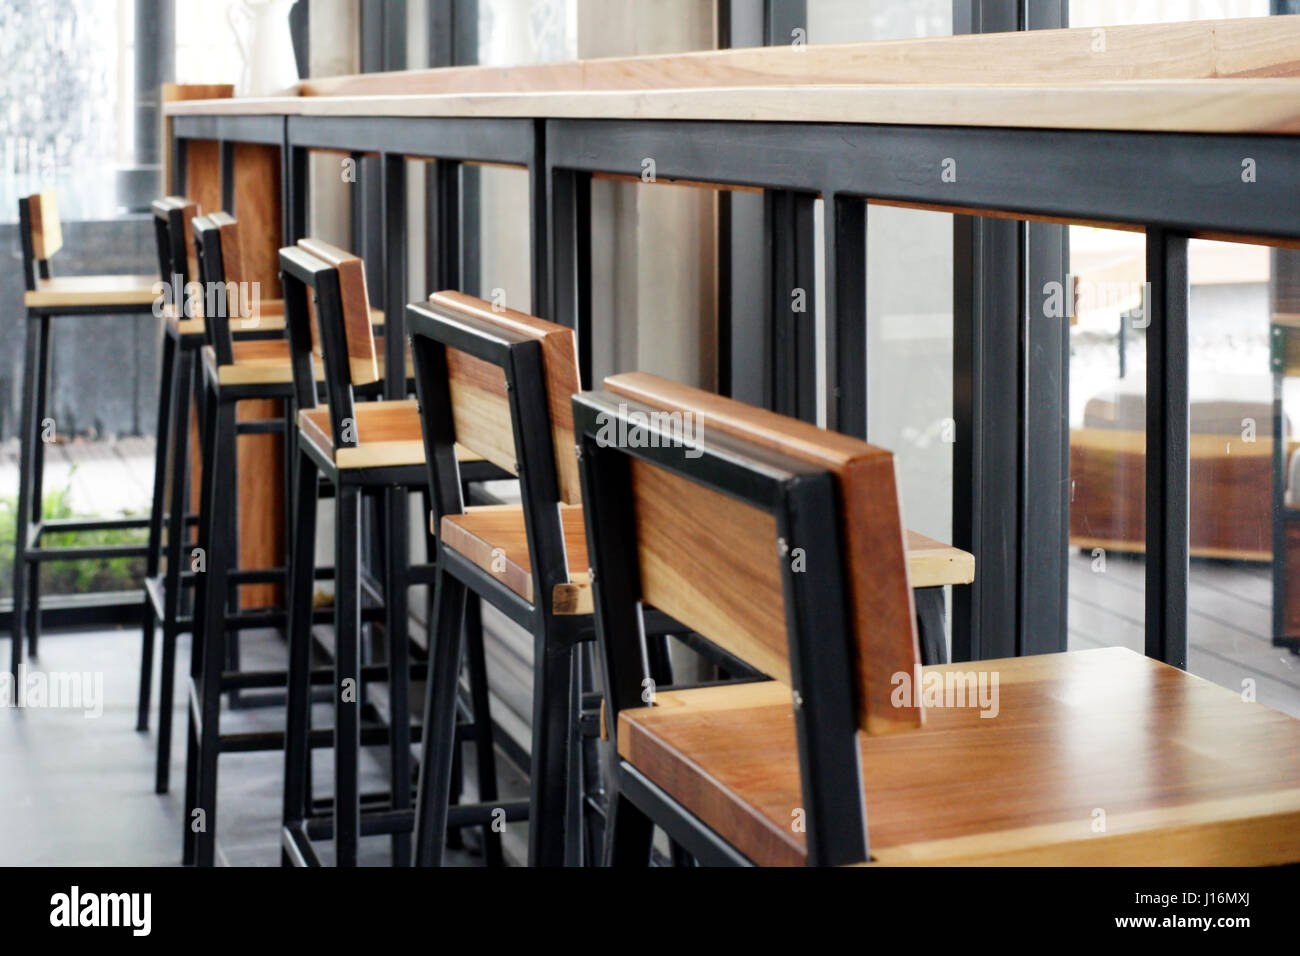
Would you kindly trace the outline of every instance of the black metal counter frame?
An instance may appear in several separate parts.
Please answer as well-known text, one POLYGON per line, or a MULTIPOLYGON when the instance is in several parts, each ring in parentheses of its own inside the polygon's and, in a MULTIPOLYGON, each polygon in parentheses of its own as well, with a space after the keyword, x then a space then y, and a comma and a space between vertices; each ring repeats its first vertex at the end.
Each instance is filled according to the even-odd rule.
MULTIPOLYGON (((731 315, 730 341, 758 338, 765 343, 765 367, 729 369, 729 377, 758 374, 767 405, 811 420, 817 406, 815 327, 788 309, 791 289, 802 288, 813 315, 814 202, 824 199, 827 380, 823 384, 830 428, 866 435, 866 220, 869 200, 1141 227, 1149 233, 1148 276, 1153 292, 1147 373, 1147 651, 1182 666, 1187 656, 1188 500, 1187 385, 1187 236, 1195 233, 1300 239, 1300 156, 1292 138, 1279 136, 719 121, 338 117, 177 117, 175 137, 265 140, 280 123, 286 147, 286 238, 301 236, 306 217, 305 152, 314 148, 383 155, 385 209, 381 226, 385 256, 384 304, 388 322, 400 321, 405 295, 405 256, 387 253, 405 244, 404 158, 445 158, 429 241, 439 245, 437 285, 459 279, 456 162, 496 162, 526 166, 530 173, 533 311, 577 328, 585 385, 591 376, 591 281, 590 183, 593 172, 642 177, 644 159, 654 159, 655 177, 761 188, 767 195, 764 228, 768 257, 752 278, 763 285, 767 307, 760 315, 731 315), (1255 159, 1256 182, 1242 183, 1242 159, 1255 159), (941 175, 948 159, 955 163, 955 177, 941 175)), ((1061 417, 1038 412, 1066 407, 1065 381, 1026 392, 1040 357, 1027 343, 1041 317, 1040 298, 1024 277, 1034 273, 1018 221, 986 220, 1006 243, 957 245, 957 273, 972 280, 954 296, 954 544, 976 554, 977 577, 954 620, 954 659, 1064 648, 1062 620, 1016 600, 1007 575, 1020 574, 1018 590, 1060 590, 1069 502, 1060 490, 1061 417), (1060 502, 1063 513, 1051 516, 1061 535, 1030 534, 1024 506, 1028 502, 1060 502)), ((398 349, 405 336, 390 335, 389 348, 398 349)))
MULTIPOLYGON (((1187 657, 1188 507, 1187 236, 1193 233, 1300 238, 1300 198, 1293 186, 1300 159, 1293 139, 1273 136, 743 122, 583 120, 548 120, 546 133, 555 320, 577 326, 585 374, 590 373, 590 179, 597 172, 641 177, 644 159, 653 159, 656 178, 760 187, 769 191, 765 230, 770 257, 754 281, 767 283, 767 315, 731 317, 730 340, 759 333, 768 345, 765 393, 775 409, 811 419, 816 410, 814 327, 789 311, 790 291, 799 287, 812 297, 813 201, 824 199, 827 425, 866 436, 866 200, 1140 226, 1148 233, 1147 275, 1152 289, 1147 369, 1146 651, 1150 655, 1185 668, 1187 657), (1244 184, 1241 163, 1248 156, 1268 175, 1244 184), (956 176, 941 175, 949 159, 956 176)), ((1007 598, 1006 577, 1019 569, 1023 588, 1060 589, 1061 561, 1036 561, 1034 555, 1066 549, 1064 533, 1052 540, 1030 535, 1021 517, 1025 500, 1069 502, 1060 492, 1061 416, 1030 414, 1025 389, 1038 356, 1027 347, 1031 323, 1064 320, 1041 318, 1039 286, 1025 286, 1026 249, 1014 219, 991 223, 1006 234, 999 248, 957 248, 972 287, 954 298, 954 368, 954 544, 976 554, 977 575, 967 615, 954 621, 954 659, 1051 649, 1025 640, 1034 631, 1064 637, 1062 621, 1038 619, 1007 598)), ((1058 376, 1055 395, 1038 384, 1033 399, 1068 408, 1064 379, 1058 376)), ((1065 532, 1068 510, 1053 523, 1065 532)))
MULTIPOLYGON (((289 243, 305 236, 308 204, 307 157, 311 150, 347 151, 355 157, 379 156, 382 203, 377 224, 369 217, 362 225, 358 244, 367 260, 383 262, 382 305, 385 315, 385 358, 388 369, 405 367, 404 308, 409 298, 407 280, 406 159, 436 160, 430 182, 434 188, 425 240, 431 245, 429 286, 431 290, 462 287, 461 172, 464 163, 492 163, 527 168, 530 180, 530 267, 532 303, 546 302, 545 231, 538 225, 545 221, 544 191, 539 180, 543 152, 539 121, 528 119, 372 117, 366 118, 289 116, 286 133, 287 174, 285 203, 289 243)), ((387 398, 399 398, 405 386, 401 377, 389 375, 386 387, 387 398)))

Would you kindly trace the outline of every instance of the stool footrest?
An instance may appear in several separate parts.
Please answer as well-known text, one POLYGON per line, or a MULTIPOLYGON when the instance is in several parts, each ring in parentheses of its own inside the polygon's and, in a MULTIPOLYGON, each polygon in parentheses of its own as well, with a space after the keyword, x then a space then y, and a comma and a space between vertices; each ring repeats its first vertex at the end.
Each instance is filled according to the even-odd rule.
POLYGON ((148 544, 142 543, 137 545, 72 546, 52 547, 31 546, 25 550, 24 560, 32 563, 57 560, 98 560, 118 558, 145 557, 148 551, 148 544))
POLYGON ((83 518, 45 519, 34 525, 36 538, 45 533, 74 533, 105 530, 144 528, 150 524, 149 517, 128 517, 126 518, 83 518))

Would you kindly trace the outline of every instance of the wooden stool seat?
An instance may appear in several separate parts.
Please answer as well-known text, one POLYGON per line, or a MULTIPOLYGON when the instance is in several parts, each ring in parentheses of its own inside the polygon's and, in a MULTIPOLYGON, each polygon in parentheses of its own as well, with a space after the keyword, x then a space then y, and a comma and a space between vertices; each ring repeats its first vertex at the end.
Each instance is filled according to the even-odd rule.
MULTIPOLYGON (((966 862, 1036 865, 1182 865, 1279 864, 1300 858, 1300 722, 1221 687, 1123 648, 926 667, 924 675, 998 674, 997 716, 984 719, 978 706, 927 706, 924 727, 912 733, 859 737, 871 852, 875 862, 924 864, 966 862)), ((653 706, 619 712, 618 753, 753 861, 770 865, 804 865, 804 835, 791 827, 802 801, 790 687, 773 682, 660 692, 653 706)))
POLYGON ((24 292, 24 305, 28 308, 46 308, 73 309, 79 307, 120 306, 139 306, 152 304, 158 297, 156 289, 160 281, 155 274, 139 275, 111 275, 69 276, 37 279, 34 290, 24 292))
MULTIPOLYGON (((471 507, 462 514, 445 516, 440 526, 445 546, 463 555, 476 565, 499 578, 507 587, 530 603, 534 601, 533 576, 523 511, 520 506, 507 504, 471 507)), ((560 510, 570 581, 556 586, 553 595, 554 612, 558 614, 591 614, 592 608, 589 569, 583 511, 580 505, 560 504, 560 510)))
MULTIPOLYGON (((358 447, 335 449, 333 440, 329 406, 322 405, 298 411, 298 425, 302 437, 311 443, 341 469, 350 469, 425 464, 425 453, 417 401, 413 399, 358 403, 354 409, 358 447)), ((458 446, 457 455, 460 462, 481 461, 482 457, 458 446)))
MULTIPOLYGON (((204 347, 204 361, 216 367, 219 384, 225 385, 251 385, 292 384, 293 380, 290 359, 290 346, 287 339, 236 339, 232 344, 233 364, 217 365, 215 353, 210 345, 204 347)), ((324 371, 319 357, 312 357, 317 382, 324 380, 324 371)), ((385 366, 383 353, 379 353, 377 360, 381 377, 385 366)), ((410 356, 408 352, 406 373, 409 380, 413 373, 410 356)))
MULTIPOLYGON (((285 327, 282 300, 271 300, 261 303, 261 314, 256 325, 246 328, 237 325, 230 331, 237 336, 248 333, 283 331, 285 327)), ((181 336, 187 338, 205 338, 206 328, 204 320, 201 316, 189 318, 180 318, 173 307, 169 305, 164 307, 164 316, 169 325, 181 336)))

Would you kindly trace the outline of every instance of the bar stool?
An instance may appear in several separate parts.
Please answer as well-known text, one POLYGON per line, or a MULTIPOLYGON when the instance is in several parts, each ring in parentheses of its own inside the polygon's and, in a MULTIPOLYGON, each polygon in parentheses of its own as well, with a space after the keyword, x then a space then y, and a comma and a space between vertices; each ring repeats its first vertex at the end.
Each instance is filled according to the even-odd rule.
POLYGON ((143 314, 154 310, 157 280, 153 275, 110 275, 54 277, 51 260, 63 245, 61 226, 54 192, 46 191, 19 199, 19 223, 24 269, 26 334, 22 388, 20 476, 16 517, 10 669, 16 680, 23 657, 23 639, 26 632, 29 654, 37 655, 40 630, 40 564, 46 561, 145 556, 145 545, 121 545, 49 547, 40 545, 44 534, 147 527, 148 519, 43 519, 44 446, 54 435, 46 432, 54 423, 46 418, 51 362, 50 321, 58 316, 143 314))
MULTIPOLYGON (((223 735, 220 730, 221 696, 234 689, 282 688, 286 678, 284 670, 241 672, 232 663, 230 631, 251 627, 281 626, 288 620, 283 608, 228 610, 233 590, 243 583, 284 582, 286 568, 258 571, 237 569, 236 437, 240 431, 285 431, 292 418, 293 385, 288 342, 282 338, 270 340, 234 340, 230 310, 231 300, 240 301, 238 285, 242 277, 237 222, 225 212, 194 219, 194 239, 201 285, 212 294, 204 309, 205 343, 199 351, 202 399, 199 543, 206 566, 196 586, 190 666, 183 863, 211 866, 215 857, 217 766, 220 753, 278 750, 285 744, 282 730, 223 735), (238 402, 261 399, 284 401, 283 418, 257 422, 235 422, 238 402)), ((235 321, 242 324, 247 320, 236 308, 235 321)))
POLYGON ((882 735, 916 729, 924 718, 917 700, 894 700, 894 674, 919 675, 919 656, 893 456, 880 448, 761 411, 719 434, 710 430, 712 397, 698 392, 694 439, 686 445, 666 409, 605 391, 575 396, 573 407, 579 445, 609 730, 613 753, 607 862, 644 866, 649 860, 652 825, 659 825, 706 863, 738 863, 790 854, 796 846, 810 864, 832 865, 867 860, 867 839, 857 734, 882 735), (644 671, 637 639, 644 604, 666 610, 775 680, 661 695, 646 702, 640 694, 644 671), (787 712, 798 756, 792 768, 802 785, 776 834, 725 815, 786 781, 763 772, 765 754, 788 755, 786 738, 746 737, 739 722, 716 718, 716 710, 746 707, 759 698, 787 712), (670 756, 657 747, 659 729, 681 727, 680 752, 670 756), (734 770, 719 747, 740 755, 734 770))
MULTIPOLYGON (((202 292, 191 296, 190 282, 197 279, 192 222, 199 214, 198 205, 185 197, 167 197, 152 203, 161 279, 170 289, 164 315, 153 492, 142 610, 142 650, 137 730, 148 730, 155 634, 159 623, 162 629, 159 715, 155 783, 155 792, 166 793, 169 788, 172 711, 175 677, 175 648, 177 635, 191 631, 192 622, 183 597, 195 586, 195 573, 183 569, 183 549, 198 518, 189 509, 191 413, 194 407, 195 366, 205 339, 202 292)), ((231 331, 236 338, 270 338, 283 335, 282 301, 260 300, 258 326, 250 329, 237 327, 231 331)))
MULTIPOLYGON (((411 564, 407 527, 409 494, 413 489, 428 493, 420 417, 414 400, 354 402, 354 390, 380 382, 379 354, 367 313, 367 293, 362 260, 321 241, 305 239, 281 252, 297 406, 295 494, 291 559, 288 704, 282 843, 283 865, 320 865, 312 840, 333 837, 338 866, 357 865, 360 835, 391 833, 394 863, 405 866, 409 860, 412 823, 409 706, 409 679, 419 674, 410 667, 407 588, 432 581, 431 566, 411 564), (386 561, 382 595, 389 690, 390 796, 384 804, 362 810, 358 764, 361 745, 383 739, 362 731, 359 683, 365 674, 360 655, 363 595, 359 546, 362 494, 384 496, 386 561), (311 721, 312 590, 318 486, 322 477, 335 487, 336 535, 333 674, 335 787, 332 820, 312 814, 307 798, 311 721), (328 405, 318 406, 313 363, 323 367, 328 405)), ((471 673, 474 719, 461 727, 462 737, 477 742, 479 793, 495 799, 496 782, 486 678, 481 652, 471 673)), ((465 481, 503 477, 498 467, 462 451, 465 481)), ((500 863, 499 835, 484 826, 484 853, 489 863, 500 863)))
MULTIPOLYGON (((583 855, 582 820, 588 803, 581 757, 583 737, 594 734, 595 714, 586 721, 573 648, 592 637, 590 593, 568 399, 578 386, 576 347, 572 330, 456 292, 440 292, 407 308, 433 502, 432 520, 438 521, 438 562, 416 823, 417 864, 440 865, 449 820, 493 811, 490 801, 449 809, 466 596, 485 600, 534 637, 533 711, 528 804, 530 865, 578 863, 583 855), (465 507, 461 494, 456 448, 465 448, 519 477, 522 506, 465 507)), ((656 638, 683 630, 674 622, 660 618, 646 632, 656 638)), ((521 818, 506 807, 506 821, 521 818)))

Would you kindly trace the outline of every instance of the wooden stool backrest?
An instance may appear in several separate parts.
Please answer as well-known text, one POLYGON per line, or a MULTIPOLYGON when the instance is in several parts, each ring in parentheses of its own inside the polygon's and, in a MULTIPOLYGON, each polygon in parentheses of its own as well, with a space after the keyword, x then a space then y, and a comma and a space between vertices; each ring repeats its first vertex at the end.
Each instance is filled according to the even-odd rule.
MULTIPOLYGON (((659 408, 607 391, 580 393, 574 403, 595 614, 603 664, 607 723, 619 748, 619 713, 655 704, 645 696, 644 608, 649 605, 786 685, 794 715, 809 864, 824 865, 865 860, 867 843, 858 731, 879 732, 919 724, 920 711, 896 721, 888 716, 890 675, 859 667, 861 635, 855 627, 847 549, 856 532, 844 520, 835 472, 813 459, 838 455, 837 438, 822 440, 792 427, 737 427, 735 436, 685 416, 694 407, 659 408), (817 454, 793 455, 784 448, 807 442, 817 454), (762 434, 763 442, 748 441, 747 433, 762 434)), ((872 449, 883 466, 861 490, 874 500, 873 517, 888 527, 900 521, 890 453, 872 449)), ((892 589, 875 598, 876 626, 890 627, 893 640, 914 647, 913 624, 901 621, 892 589)), ((901 531, 873 558, 871 573, 907 582, 901 531)), ((635 765, 636 754, 617 750, 635 765)))
POLYGON ((917 695, 900 707, 891 700, 894 674, 914 675, 920 662, 912 591, 907 578, 906 547, 893 455, 886 450, 839 433, 647 373, 636 372, 609 376, 603 384, 607 391, 650 408, 689 417, 693 426, 707 436, 728 435, 824 469, 835 475, 842 522, 858 684, 860 728, 872 735, 918 727, 924 719, 917 695))
MULTIPOLYGON (((380 380, 377 351, 371 318, 363 260, 352 253, 320 240, 305 237, 298 242, 299 247, 337 271, 340 310, 330 319, 341 324, 341 341, 346 350, 348 380, 353 387, 372 384, 380 380)), ((314 309, 316 315, 315 338, 317 354, 322 354, 320 328, 321 317, 319 309, 314 309)))
POLYGON ((408 304, 405 317, 410 331, 433 513, 437 520, 463 511, 456 447, 470 451, 518 476, 536 603, 545 612, 553 610, 555 586, 570 581, 560 504, 581 502, 574 447, 571 395, 578 385, 576 346, 572 330, 513 310, 496 311, 489 302, 457 292, 438 292, 425 303, 408 304))
POLYGON ((298 245, 282 248, 279 255, 284 291, 285 315, 296 400, 300 409, 317 407, 315 361, 322 365, 333 441, 335 449, 357 447, 362 439, 355 420, 354 388, 380 381, 377 354, 371 327, 363 261, 357 256, 321 240, 303 239, 298 245))
POLYGON ((52 189, 19 198, 20 234, 24 258, 26 290, 32 291, 38 278, 49 278, 51 274, 49 260, 64 246, 56 196, 52 189))
POLYGON ((183 306, 185 301, 174 294, 184 295, 185 287, 191 282, 197 281, 198 270, 193 239, 193 220, 202 214, 197 203, 185 197, 170 196, 154 201, 151 205, 153 214, 161 280, 170 286, 179 275, 180 288, 173 290, 173 303, 180 318, 194 318, 202 315, 202 296, 195 296, 191 302, 190 315, 186 315, 183 306))
MULTIPOLYGON (((484 300, 460 292, 447 291, 431 294, 429 304, 432 309, 450 317, 463 316, 541 343, 556 478, 560 500, 568 504, 582 503, 575 456, 571 397, 579 388, 576 342, 572 329, 515 310, 496 307, 484 300)), ((448 348, 446 359, 457 442, 507 471, 517 474, 517 456, 503 370, 459 350, 448 348)))
POLYGON ((192 220, 193 239, 205 306, 205 335, 220 365, 229 365, 234 361, 230 319, 245 321, 244 305, 251 302, 251 291, 245 286, 238 222, 224 210, 205 215, 192 220))

